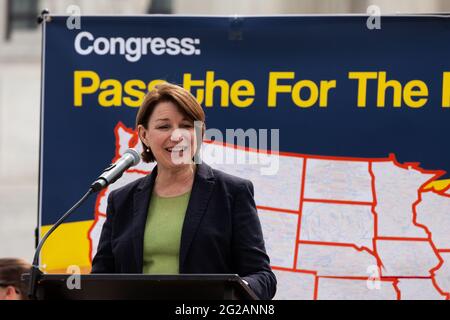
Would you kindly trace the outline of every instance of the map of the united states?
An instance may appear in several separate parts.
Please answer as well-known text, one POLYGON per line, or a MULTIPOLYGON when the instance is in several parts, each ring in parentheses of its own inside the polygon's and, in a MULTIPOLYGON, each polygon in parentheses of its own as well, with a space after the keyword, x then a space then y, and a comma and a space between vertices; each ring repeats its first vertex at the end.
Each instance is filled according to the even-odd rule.
MULTIPOLYGON (((278 279, 278 287, 275 299, 450 299, 450 189, 439 190, 425 187, 440 176, 443 172, 423 170, 417 163, 398 164, 394 155, 382 159, 346 158, 323 157, 279 152, 279 171, 274 175, 261 175, 261 164, 212 164, 203 156, 204 161, 217 169, 251 180, 255 188, 255 198, 272 267, 278 279)), ((88 235, 91 242, 91 258, 95 255, 97 245, 106 214, 107 199, 109 192, 149 173, 155 164, 141 163, 126 172, 122 178, 99 194, 96 205, 95 221, 88 235)), ((205 142, 202 147, 205 155, 222 154, 237 158, 256 155, 270 159, 273 155, 239 147, 205 142)), ((129 147, 141 151, 141 145, 135 132, 119 122, 115 129, 116 149, 115 162, 129 147)))

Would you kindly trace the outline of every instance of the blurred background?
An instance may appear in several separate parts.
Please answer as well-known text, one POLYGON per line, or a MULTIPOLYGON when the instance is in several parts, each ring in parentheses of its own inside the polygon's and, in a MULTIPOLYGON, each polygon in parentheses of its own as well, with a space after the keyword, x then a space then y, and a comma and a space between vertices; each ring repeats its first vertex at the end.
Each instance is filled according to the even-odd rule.
POLYGON ((41 31, 36 22, 36 18, 43 8, 48 8, 51 14, 67 14, 67 8, 71 5, 79 6, 83 15, 109 14, 113 15, 156 14, 213 15, 333 14, 366 13, 368 5, 378 5, 382 14, 409 13, 440 13, 450 11, 450 0, 379 0, 375 1, 357 0, 180 0, 27 0, 0 0, 0 257, 18 257, 31 261, 35 244, 35 230, 37 223, 38 194, 39 134, 40 106, 40 81, 41 31))

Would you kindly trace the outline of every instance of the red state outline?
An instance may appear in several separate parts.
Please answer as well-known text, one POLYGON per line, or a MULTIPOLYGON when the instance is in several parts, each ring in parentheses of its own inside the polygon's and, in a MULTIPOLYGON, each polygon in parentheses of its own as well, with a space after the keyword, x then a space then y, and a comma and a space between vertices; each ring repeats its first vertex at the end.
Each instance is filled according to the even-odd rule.
MULTIPOLYGON (((331 246, 341 246, 352 247, 358 250, 359 251, 366 251, 373 255, 377 260, 378 262, 378 257, 376 256, 375 251, 365 246, 358 246, 358 245, 354 243, 336 242, 325 241, 305 240, 297 239, 298 243, 302 243, 319 244, 331 246)), ((373 204, 356 202, 344 201, 340 201, 330 200, 332 201, 325 200, 327 201, 322 201, 323 203, 342 204, 354 205, 363 206, 373 206, 373 204)), ((321 203, 321 201, 311 201, 307 200, 309 201, 303 201, 306 202, 321 203)), ((375 224, 375 218, 374 220, 374 226, 375 224)))
MULTIPOLYGON (((345 247, 354 249, 359 252, 366 252, 370 254, 377 262, 378 269, 380 269, 379 262, 379 258, 376 252, 364 246, 359 247, 355 244, 351 243, 344 243, 330 242, 316 241, 302 240, 298 240, 297 242, 300 246, 300 244, 313 245, 323 246, 340 247, 345 247)), ((366 278, 367 277, 357 276, 334 276, 344 279, 362 278, 366 278)), ((325 276, 319 276, 317 270, 309 270, 307 271, 312 271, 316 273, 318 277, 333 277, 329 275, 325 276)), ((295 267, 295 270, 301 271, 305 271, 305 269, 303 269, 295 267)), ((382 278, 381 275, 381 271, 380 274, 380 278, 382 278)))
POLYGON ((297 269, 298 255, 298 251, 300 235, 301 230, 302 212, 303 202, 304 192, 305 182, 307 163, 307 159, 305 158, 304 157, 303 162, 301 180, 301 185, 300 183, 301 189, 299 202, 298 219, 297 224, 297 228, 295 240, 295 248, 293 265, 293 269, 297 269))
POLYGON ((373 203, 371 202, 360 201, 340 200, 321 199, 305 198, 304 197, 304 202, 324 203, 337 204, 359 205, 362 206, 372 206, 373 203))

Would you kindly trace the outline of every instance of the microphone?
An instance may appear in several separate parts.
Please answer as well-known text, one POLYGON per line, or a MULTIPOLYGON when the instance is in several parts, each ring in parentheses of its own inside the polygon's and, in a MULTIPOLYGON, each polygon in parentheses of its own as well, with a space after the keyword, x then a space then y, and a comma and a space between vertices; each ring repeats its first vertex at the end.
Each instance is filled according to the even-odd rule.
POLYGON ((100 191, 100 190, 113 183, 121 177, 124 171, 133 166, 137 165, 140 161, 140 157, 137 151, 133 149, 127 149, 122 157, 116 162, 107 167, 103 172, 91 186, 94 192, 100 191))

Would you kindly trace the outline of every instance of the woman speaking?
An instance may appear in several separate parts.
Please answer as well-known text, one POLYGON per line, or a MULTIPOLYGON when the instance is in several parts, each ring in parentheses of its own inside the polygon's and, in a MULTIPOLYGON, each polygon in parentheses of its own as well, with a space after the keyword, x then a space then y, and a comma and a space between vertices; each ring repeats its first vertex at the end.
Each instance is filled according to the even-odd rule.
POLYGON ((147 94, 137 114, 136 127, 143 146, 142 160, 146 162, 156 161, 157 164, 150 174, 111 192, 108 199, 107 218, 102 230, 97 252, 92 263, 92 273, 196 274, 224 274, 237 273, 261 299, 272 299, 276 290, 276 279, 270 267, 270 260, 266 253, 262 231, 253 196, 253 184, 249 181, 214 169, 204 163, 196 164, 196 156, 205 131, 205 114, 198 102, 187 90, 175 85, 167 83, 157 86, 147 94), (202 130, 194 130, 199 122, 202 130))

